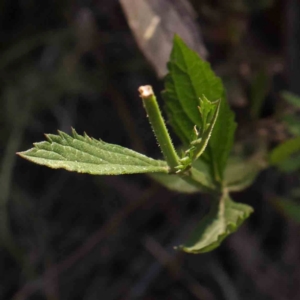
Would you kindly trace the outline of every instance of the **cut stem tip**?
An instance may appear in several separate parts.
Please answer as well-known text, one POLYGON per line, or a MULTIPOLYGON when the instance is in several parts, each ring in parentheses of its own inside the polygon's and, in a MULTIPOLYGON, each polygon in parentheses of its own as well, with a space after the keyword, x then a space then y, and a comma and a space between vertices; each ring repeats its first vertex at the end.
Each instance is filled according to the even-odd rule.
POLYGON ((153 86, 147 85, 143 86, 140 86, 138 90, 140 94, 140 97, 143 98, 147 98, 154 95, 152 87, 153 86))

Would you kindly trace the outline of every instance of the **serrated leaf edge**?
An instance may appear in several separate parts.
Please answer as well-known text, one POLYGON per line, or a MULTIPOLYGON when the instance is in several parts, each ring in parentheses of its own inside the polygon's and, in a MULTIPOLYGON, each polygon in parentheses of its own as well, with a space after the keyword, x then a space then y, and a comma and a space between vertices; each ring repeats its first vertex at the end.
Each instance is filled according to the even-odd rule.
POLYGON ((228 200, 225 199, 229 196, 227 192, 222 196, 221 201, 222 218, 225 219, 225 216, 224 214, 225 210, 225 201, 229 201, 233 202, 238 205, 241 204, 248 207, 248 211, 244 211, 242 215, 243 216, 239 216, 236 223, 230 222, 226 224, 225 220, 224 221, 224 228, 225 226, 226 230, 224 233, 216 235, 214 240, 208 245, 198 250, 196 250, 188 249, 192 247, 187 247, 183 245, 174 248, 192 254, 198 254, 208 252, 213 250, 219 246, 226 237, 235 232, 250 215, 254 211, 252 207, 248 205, 243 203, 239 203, 235 202, 229 198, 228 200))
POLYGON ((127 148, 124 148, 118 145, 106 143, 101 140, 97 140, 88 136, 85 132, 84 136, 79 135, 72 127, 72 136, 69 135, 61 131, 58 131, 58 135, 46 134, 47 141, 34 143, 34 147, 26 151, 17 153, 20 156, 35 163, 56 169, 61 168, 71 171, 76 171, 80 173, 98 174, 100 175, 103 173, 96 173, 93 171, 82 171, 80 167, 91 165, 92 166, 99 165, 105 171, 102 175, 108 175, 127 174, 138 173, 159 172, 168 173, 168 167, 164 161, 156 160, 139 153, 127 148), (47 147, 55 147, 55 145, 72 148, 95 158, 102 162, 97 163, 91 162, 78 162, 78 166, 71 166, 67 164, 69 163, 73 164, 77 161, 71 160, 67 160, 61 153, 55 152, 54 148, 48 151, 47 147), (124 156, 125 160, 131 158, 142 163, 141 165, 133 164, 118 164, 111 160, 108 160, 95 155, 91 152, 76 148, 77 143, 85 143, 90 147, 96 150, 100 150, 104 153, 107 152, 108 154, 112 153, 119 156, 124 156), (34 154, 38 152, 39 150, 51 153, 51 154, 56 156, 59 158, 44 158, 34 154), (91 141, 97 145, 97 144, 102 147, 99 149, 94 145, 87 142, 91 141), (131 168, 135 171, 126 171, 126 167, 131 168), (49 161, 53 161, 53 165, 49 165, 49 161), (76 141, 76 145, 70 143, 76 141), (56 160, 60 162, 55 165, 56 160), (106 170, 112 170, 109 172, 106 170))

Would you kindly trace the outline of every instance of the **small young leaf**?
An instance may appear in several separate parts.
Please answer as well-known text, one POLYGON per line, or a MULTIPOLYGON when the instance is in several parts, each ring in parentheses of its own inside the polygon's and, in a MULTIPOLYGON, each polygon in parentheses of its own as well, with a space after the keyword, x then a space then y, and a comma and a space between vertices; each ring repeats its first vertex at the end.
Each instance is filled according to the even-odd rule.
POLYGON ((62 168, 71 171, 75 171, 81 173, 87 173, 95 175, 114 175, 140 173, 159 172, 168 173, 168 168, 165 162, 153 159, 129 149, 116 145, 106 143, 100 140, 97 140, 86 135, 80 136, 73 128, 71 136, 59 130, 59 135, 46 134, 48 141, 41 142, 33 144, 35 147, 24 152, 17 153, 22 157, 38 164, 47 166, 51 168, 62 168))
POLYGON ((221 181, 228 156, 232 146, 236 125, 234 121, 234 116, 225 98, 225 92, 221 80, 214 73, 211 69, 209 64, 201 59, 197 53, 188 48, 184 42, 177 36, 175 36, 173 47, 168 67, 169 72, 165 79, 165 89, 162 94, 166 104, 166 107, 170 122, 177 134, 185 144, 189 144, 192 140, 192 132, 195 125, 200 129, 202 124, 201 116, 197 108, 199 104, 199 98, 204 96, 211 101, 221 100, 220 108, 218 118, 214 127, 209 144, 210 159, 213 161, 215 177, 218 181, 221 181))
POLYGON ((179 247, 181 249, 186 252, 195 254, 208 252, 213 250, 218 247, 225 238, 237 230, 253 211, 252 207, 245 204, 233 202, 226 192, 222 197, 220 201, 215 201, 208 215, 203 218, 203 219, 192 234, 189 240, 183 245, 179 247))
POLYGON ((215 102, 213 102, 209 101, 203 94, 203 97, 199 97, 199 99, 200 105, 198 106, 199 112, 201 116, 201 120, 202 124, 200 130, 200 135, 203 135, 207 129, 211 124, 212 123, 214 123, 216 119, 218 114, 219 106, 221 100, 220 99, 215 102), (214 111, 215 113, 216 116, 214 116, 214 111))
POLYGON ((217 120, 219 112, 221 100, 217 100, 216 102, 210 102, 204 95, 200 100, 201 104, 205 104, 203 106, 199 105, 199 109, 202 119, 202 125, 200 135, 201 138, 199 142, 196 140, 197 141, 192 141, 191 144, 195 146, 195 153, 193 159, 193 160, 199 158, 202 154, 207 146, 213 131, 213 129, 217 120), (210 105, 207 104, 206 101, 209 102, 210 105), (209 115, 211 115, 210 119, 209 115))
POLYGON ((194 139, 190 143, 190 147, 184 152, 183 157, 179 160, 180 164, 176 168, 178 171, 175 173, 182 173, 191 167, 193 162, 199 158, 204 152, 208 144, 210 138, 219 113, 220 103, 221 99, 215 102, 210 102, 204 95, 203 98, 200 98, 200 106, 198 107, 201 117, 202 124, 200 128, 200 133, 194 126, 194 139))

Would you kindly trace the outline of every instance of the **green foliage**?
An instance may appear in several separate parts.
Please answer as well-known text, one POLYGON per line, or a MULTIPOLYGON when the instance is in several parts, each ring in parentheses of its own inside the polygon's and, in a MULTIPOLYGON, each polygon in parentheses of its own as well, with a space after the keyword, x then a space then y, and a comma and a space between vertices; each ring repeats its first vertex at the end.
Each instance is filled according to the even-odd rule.
POLYGON ((217 100, 216 102, 210 102, 204 95, 203 98, 199 98, 200 104, 198 108, 200 113, 201 119, 201 126, 198 133, 198 131, 195 124, 194 129, 194 138, 190 143, 191 147, 187 149, 184 153, 182 158, 180 159, 180 163, 177 167, 178 170, 177 173, 181 173, 190 167, 192 163, 202 155, 205 150, 207 146, 217 119, 219 111, 221 100, 217 100))
POLYGON ((151 178, 156 181, 170 190, 177 192, 185 193, 189 194, 198 193, 203 190, 201 190, 201 188, 192 182, 188 182, 176 174, 176 175, 160 173, 154 173, 149 175, 151 178))
POLYGON ((195 125, 200 128, 202 124, 198 109, 199 103, 199 98, 205 96, 208 100, 215 101, 224 98, 224 90, 220 79, 215 76, 208 63, 200 59, 197 53, 188 48, 178 36, 175 36, 173 48, 168 65, 169 72, 165 79, 165 89, 162 95, 165 101, 168 116, 171 124, 178 135, 185 144, 189 144, 193 138, 193 129, 195 125))
POLYGON ((193 140, 193 129, 195 125, 200 129, 203 125, 202 117, 195 108, 200 104, 198 100, 204 96, 211 101, 221 100, 218 118, 216 122, 210 139, 208 155, 213 168, 215 178, 218 182, 222 180, 227 159, 233 143, 234 134, 236 127, 234 120, 234 116, 226 100, 224 88, 220 78, 217 77, 211 69, 209 63, 201 60, 197 53, 188 48, 182 40, 175 35, 173 48, 168 65, 169 72, 165 80, 165 90, 162 94, 166 104, 167 111, 171 124, 178 135, 185 144, 190 144, 193 140))
POLYGON ((296 137, 288 140, 280 144, 275 148, 271 151, 269 158, 270 164, 278 167, 282 170, 287 172, 295 170, 300 166, 299 156, 300 152, 300 137, 296 137), (294 159, 293 155, 297 155, 294 159))
POLYGON ((72 136, 62 132, 57 135, 47 134, 48 141, 33 144, 34 148, 24 152, 20 152, 19 155, 35 163, 54 168, 63 168, 67 170, 98 175, 111 175, 141 173, 156 173, 149 175, 169 189, 186 193, 206 192, 211 194, 214 200, 210 213, 202 220, 186 244, 179 248, 189 253, 201 253, 213 250, 230 234, 235 231, 251 213, 253 209, 247 205, 236 203, 230 199, 229 191, 236 191, 247 187, 254 179, 262 166, 252 161, 237 161, 226 164, 232 147, 236 125, 233 114, 226 100, 225 93, 221 80, 212 71, 209 64, 200 59, 197 53, 188 48, 179 37, 175 35, 173 48, 168 66, 169 72, 165 80, 165 89, 163 93, 167 111, 171 124, 183 143, 185 150, 180 158, 175 150, 170 137, 151 86, 142 86, 139 90, 153 130, 166 161, 155 160, 132 150, 116 145, 110 144, 91 138, 86 135, 82 136, 72 129, 72 136))
POLYGON ((94 175, 114 175, 138 173, 159 172, 168 172, 167 166, 164 162, 152 159, 129 149, 116 145, 107 143, 91 138, 88 135, 80 136, 73 128, 71 136, 59 131, 59 135, 46 134, 48 141, 33 144, 35 147, 27 151, 18 153, 21 156, 35 163, 53 168, 63 168, 69 171, 75 171, 81 173, 88 173, 94 175))
POLYGON ((171 190, 183 193, 209 192, 214 192, 217 188, 211 174, 209 165, 205 161, 197 159, 193 164, 193 167, 189 171, 189 176, 178 174, 175 175, 159 173, 151 174, 151 177, 162 185, 166 187, 171 190))
POLYGON ((235 192, 243 190, 252 184, 258 174, 261 170, 265 168, 266 164, 262 156, 260 155, 255 155, 255 156, 247 160, 236 157, 231 157, 228 162, 227 166, 225 170, 225 185, 230 192, 235 192))
POLYGON ((215 177, 217 181, 221 181, 224 179, 223 176, 227 161, 233 144, 234 138, 234 134, 237 126, 234 120, 234 115, 225 99, 221 103, 221 105, 218 119, 215 126, 210 142, 210 153, 215 177))
POLYGON ((253 211, 251 207, 247 205, 233 202, 225 191, 220 200, 219 199, 214 202, 208 215, 203 218, 191 236, 185 244, 179 247, 184 251, 195 254, 208 252, 218 247, 223 240, 229 235, 238 229, 238 228, 253 211))

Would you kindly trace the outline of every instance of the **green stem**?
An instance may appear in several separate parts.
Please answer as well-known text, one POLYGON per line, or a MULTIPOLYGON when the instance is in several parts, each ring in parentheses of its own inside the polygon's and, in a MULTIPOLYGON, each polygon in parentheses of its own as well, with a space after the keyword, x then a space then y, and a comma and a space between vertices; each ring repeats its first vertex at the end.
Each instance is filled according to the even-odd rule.
POLYGON ((165 159, 169 165, 171 173, 176 172, 175 167, 179 165, 179 158, 176 152, 174 147, 170 136, 167 129, 155 96, 151 86, 147 85, 148 86, 142 86, 138 89, 148 116, 151 125, 165 159))

